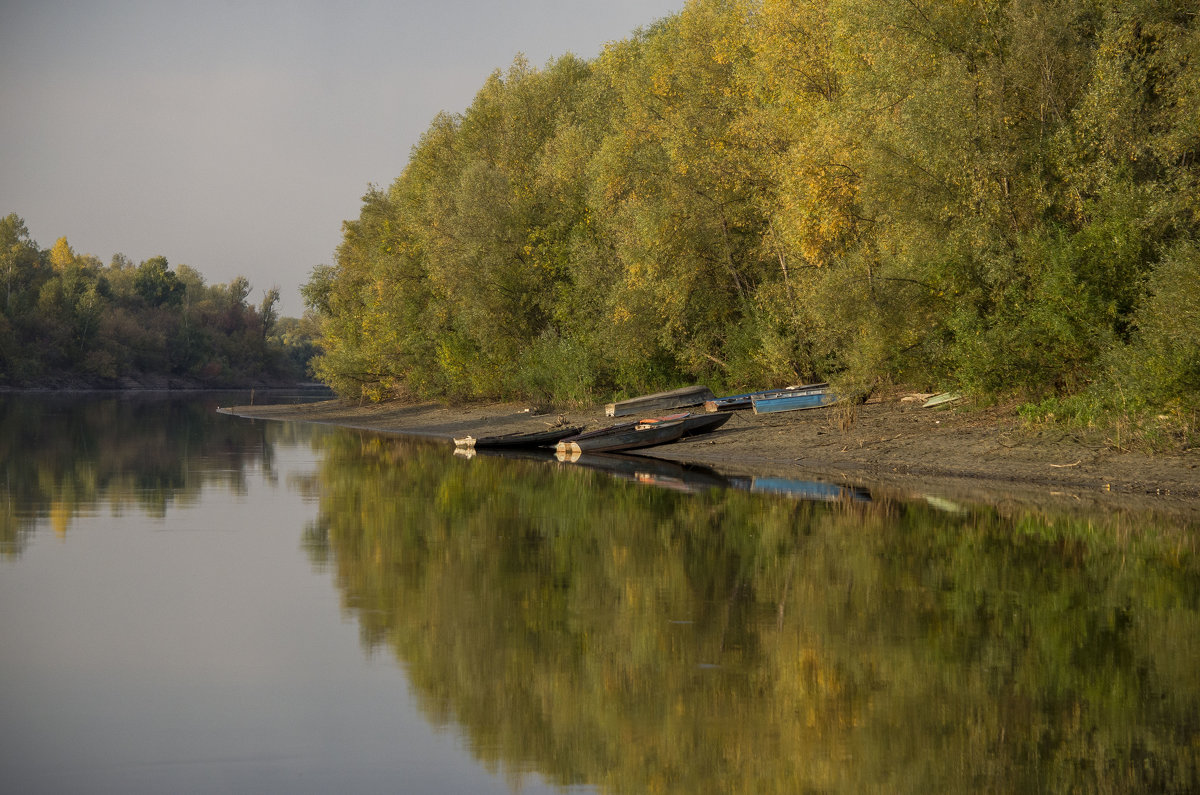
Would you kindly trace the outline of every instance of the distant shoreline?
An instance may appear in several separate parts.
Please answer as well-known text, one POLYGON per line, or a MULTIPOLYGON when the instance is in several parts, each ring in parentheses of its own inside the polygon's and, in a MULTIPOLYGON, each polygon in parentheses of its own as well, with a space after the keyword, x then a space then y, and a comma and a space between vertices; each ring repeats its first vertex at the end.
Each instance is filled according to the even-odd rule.
MULTIPOLYGON (((1119 450, 1059 428, 1027 428, 1011 408, 978 409, 968 404, 926 409, 902 394, 891 394, 848 411, 839 407, 765 415, 741 410, 718 432, 642 451, 642 455, 708 466, 725 474, 807 478, 893 490, 905 496, 935 496, 999 504, 1052 505, 1073 509, 1160 511, 1200 522, 1200 450, 1162 456, 1119 450)), ((221 409, 222 413, 248 418, 319 423, 446 443, 468 433, 477 436, 543 428, 559 419, 595 427, 613 422, 601 408, 541 411, 522 404, 358 404, 337 400, 302 404, 241 406, 221 409)))
POLYGON ((68 394, 98 393, 103 394, 129 392, 147 393, 156 392, 223 392, 260 390, 264 391, 297 390, 332 393, 328 387, 318 382, 258 382, 247 384, 221 385, 171 378, 164 381, 153 379, 139 380, 130 378, 117 383, 77 382, 31 385, 10 385, 0 384, 0 394, 8 393, 51 394, 55 393, 68 394))

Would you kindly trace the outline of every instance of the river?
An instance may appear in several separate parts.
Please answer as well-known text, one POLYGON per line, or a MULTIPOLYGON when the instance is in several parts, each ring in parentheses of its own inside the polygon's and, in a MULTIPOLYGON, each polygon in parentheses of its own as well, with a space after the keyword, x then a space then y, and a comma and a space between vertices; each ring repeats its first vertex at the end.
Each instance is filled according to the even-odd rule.
POLYGON ((900 500, 839 484, 729 478, 712 471, 606 458, 598 469, 537 457, 457 457, 445 446, 320 426, 245 420, 215 413, 238 395, 8 395, 0 403, 0 788, 18 793, 257 792, 572 793, 1195 791, 1200 784, 1200 572, 1196 528, 1144 514, 1075 515, 927 499, 900 500))

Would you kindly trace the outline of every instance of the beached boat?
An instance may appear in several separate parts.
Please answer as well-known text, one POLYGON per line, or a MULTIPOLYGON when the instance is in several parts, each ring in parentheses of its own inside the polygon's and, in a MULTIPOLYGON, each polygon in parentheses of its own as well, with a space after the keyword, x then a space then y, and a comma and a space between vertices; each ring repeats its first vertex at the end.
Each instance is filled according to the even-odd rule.
POLYGON ((553 447, 562 439, 576 435, 581 431, 583 426, 562 426, 543 431, 519 432, 478 438, 469 436, 454 439, 456 448, 474 449, 483 448, 520 448, 553 447))
POLYGON ((665 409, 698 406, 715 397, 707 386, 698 385, 634 398, 605 405, 606 416, 616 417, 643 414, 653 411, 665 409))
POLYGON ((825 390, 829 384, 821 382, 812 384, 792 386, 774 390, 767 390, 723 397, 705 401, 704 408, 708 412, 731 411, 752 408, 752 402, 755 397, 763 397, 781 394, 794 394, 817 390, 825 390))
POLYGON ((568 438, 558 442, 556 450, 561 453, 608 452, 643 448, 673 442, 682 436, 684 429, 684 423, 681 419, 671 422, 645 424, 636 422, 622 424, 568 438))
POLYGON ((685 437, 707 433, 717 429, 728 421, 732 415, 727 413, 709 415, 705 414, 698 414, 685 413, 670 415, 664 417, 639 420, 638 427, 668 422, 681 421, 685 427, 681 436, 685 437))
POLYGON ((785 411, 816 408, 833 404, 837 401, 838 397, 827 389, 823 388, 796 392, 781 392, 760 396, 755 396, 752 400, 753 409, 755 414, 771 413, 785 411))
POLYGON ((922 408, 929 408, 948 404, 962 399, 962 395, 958 393, 947 392, 934 395, 930 397, 923 403, 922 408))
POLYGON ((601 436, 634 429, 640 421, 634 420, 608 426, 596 429, 564 438, 559 442, 573 442, 581 439, 586 440, 601 436))

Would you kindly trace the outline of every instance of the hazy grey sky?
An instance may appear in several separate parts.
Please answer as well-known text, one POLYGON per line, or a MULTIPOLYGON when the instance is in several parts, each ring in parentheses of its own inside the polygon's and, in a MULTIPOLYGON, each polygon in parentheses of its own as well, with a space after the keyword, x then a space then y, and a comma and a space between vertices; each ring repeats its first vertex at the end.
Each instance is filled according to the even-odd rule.
POLYGON ((331 263, 343 219, 355 218, 368 183, 386 186, 402 171, 412 146, 438 111, 464 111, 489 74, 523 52, 535 66, 568 52, 592 59, 605 45, 682 8, 685 0, 302 0, 296 2, 137 0, 0 0, 0 216, 16 212, 43 249, 65 234, 76 252, 96 255, 106 263, 118 251, 136 262, 161 254, 173 265, 189 264, 215 284, 243 274, 252 282, 255 302, 272 285, 281 287, 283 314, 297 315, 303 310, 298 290, 316 264, 331 263))

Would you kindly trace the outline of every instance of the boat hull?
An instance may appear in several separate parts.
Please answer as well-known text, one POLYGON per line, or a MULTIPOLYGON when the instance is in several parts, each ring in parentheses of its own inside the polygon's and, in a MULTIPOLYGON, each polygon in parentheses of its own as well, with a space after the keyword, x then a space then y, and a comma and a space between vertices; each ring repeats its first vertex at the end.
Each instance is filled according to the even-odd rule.
POLYGON ((786 393, 755 397, 752 402, 754 413, 759 414, 817 408, 830 405, 837 401, 837 397, 827 390, 815 390, 802 393, 794 394, 786 393))
POLYGON ((684 422, 678 421, 630 427, 618 426, 616 430, 606 429, 561 441, 557 445, 557 451, 565 454, 591 452, 609 452, 643 448, 674 442, 682 436, 684 429, 684 422))
POLYGON ((545 431, 523 432, 478 438, 470 436, 454 439, 456 448, 465 449, 500 448, 525 448, 552 447, 565 438, 576 435, 582 430, 582 426, 566 426, 545 431))
POLYGON ((707 412, 717 412, 750 409, 755 398, 760 398, 784 395, 806 394, 817 391, 824 391, 829 384, 823 383, 805 385, 788 387, 781 389, 753 392, 713 399, 705 402, 704 407, 707 412))
POLYGON ((644 419, 639 422, 638 427, 647 427, 654 424, 668 422, 682 421, 684 426, 682 437, 704 434, 715 430, 726 423, 732 415, 728 413, 718 414, 680 414, 662 418, 644 419))
POLYGON ((699 385, 634 398, 605 405, 606 416, 617 417, 642 414, 652 411, 679 407, 698 406, 715 397, 708 387, 699 385))

